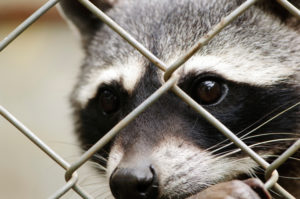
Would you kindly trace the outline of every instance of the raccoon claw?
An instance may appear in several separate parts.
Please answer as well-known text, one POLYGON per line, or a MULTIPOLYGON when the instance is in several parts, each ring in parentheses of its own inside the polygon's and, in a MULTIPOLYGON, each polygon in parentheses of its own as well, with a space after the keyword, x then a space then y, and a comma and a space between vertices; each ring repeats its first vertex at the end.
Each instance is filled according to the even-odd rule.
POLYGON ((205 190, 195 195, 188 198, 186 199, 271 199, 271 197, 268 191, 263 187, 263 183, 257 179, 250 179, 243 181, 235 180, 218 184, 208 188, 205 190))

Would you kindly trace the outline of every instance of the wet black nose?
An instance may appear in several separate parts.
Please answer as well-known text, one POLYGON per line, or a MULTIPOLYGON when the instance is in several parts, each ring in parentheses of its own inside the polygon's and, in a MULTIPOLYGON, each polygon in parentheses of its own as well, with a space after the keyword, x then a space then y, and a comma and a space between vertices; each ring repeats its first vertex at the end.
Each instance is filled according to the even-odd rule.
POLYGON ((110 178, 110 187, 113 194, 116 199, 154 199, 158 197, 158 181, 156 173, 152 166, 144 166, 146 167, 132 168, 117 168, 113 173, 110 178))

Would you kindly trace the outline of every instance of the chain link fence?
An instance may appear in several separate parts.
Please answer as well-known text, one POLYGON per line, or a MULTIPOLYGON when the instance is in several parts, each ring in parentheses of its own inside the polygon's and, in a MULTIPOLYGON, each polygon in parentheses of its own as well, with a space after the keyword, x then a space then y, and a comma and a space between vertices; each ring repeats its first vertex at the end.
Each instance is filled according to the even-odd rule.
MULTIPOLYGON (((116 125, 103 137, 93 146, 88 150, 75 162, 71 164, 65 160, 58 154, 54 151, 34 133, 24 125, 6 109, 0 105, 0 115, 14 126, 30 140, 43 151, 54 161, 64 169, 66 170, 65 174, 66 184, 54 193, 48 198, 60 198, 71 189, 72 189, 83 198, 88 199, 94 198, 90 194, 85 191, 78 183, 79 176, 76 171, 83 165, 98 151, 103 147, 123 128, 127 125, 152 104, 162 95, 167 91, 171 90, 195 110, 210 123, 215 126, 218 130, 260 165, 265 171, 266 182, 264 187, 268 189, 273 188, 285 198, 296 199, 292 195, 282 188, 277 182, 279 175, 276 169, 281 165, 300 148, 300 138, 280 156, 270 164, 261 157, 248 146, 212 115, 192 99, 176 85, 177 77, 172 75, 174 71, 180 67, 202 47, 207 44, 210 40, 224 28, 259 0, 247 0, 227 16, 226 16, 204 36, 185 54, 170 65, 167 65, 154 55, 127 32, 115 22, 111 19, 88 0, 77 0, 83 5, 91 11, 96 16, 116 32, 161 70, 164 72, 164 77, 165 83, 141 104, 116 125)), ((5 38, 0 42, 0 52, 40 17, 59 2, 59 0, 50 0, 30 16, 5 38)), ((276 1, 300 20, 300 10, 286 0, 278 0, 276 1)), ((294 107, 300 105, 299 101, 294 107)))

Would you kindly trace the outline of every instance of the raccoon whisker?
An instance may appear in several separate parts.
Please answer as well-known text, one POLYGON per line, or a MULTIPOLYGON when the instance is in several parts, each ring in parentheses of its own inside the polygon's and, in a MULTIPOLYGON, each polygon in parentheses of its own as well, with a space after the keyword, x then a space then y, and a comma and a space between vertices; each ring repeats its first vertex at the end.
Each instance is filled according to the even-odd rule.
POLYGON ((255 178, 259 179, 258 175, 254 172, 256 171, 251 172, 251 173, 255 178))
POLYGON ((237 153, 241 151, 241 149, 237 148, 239 149, 233 149, 235 150, 228 151, 221 153, 219 153, 223 155, 218 156, 220 155, 218 154, 217 153, 218 157, 215 158, 220 159, 221 159, 229 156, 237 153))
MULTIPOLYGON (((216 157, 217 155, 217 158, 223 158, 239 152, 242 150, 239 148, 234 149, 225 151, 215 154, 216 157)), ((212 151, 211 153, 214 153, 219 150, 214 150, 216 151, 212 151)), ((249 147, 251 148, 250 145, 249 147)))
MULTIPOLYGON (((279 175, 278 177, 282 179, 295 180, 300 180, 300 177, 295 177, 287 176, 279 175)), ((264 174, 264 172, 256 172, 259 174, 264 174)))
MULTIPOLYGON (((278 157, 281 155, 262 155, 262 157, 267 158, 274 157, 278 157)), ((291 156, 287 159, 298 161, 300 161, 300 158, 296 158, 291 156)))
POLYGON ((94 177, 95 181, 97 181, 99 180, 99 173, 101 176, 101 178, 104 178, 106 174, 106 172, 102 171, 99 172, 99 170, 94 170, 96 169, 89 167, 91 166, 87 166, 90 168, 94 171, 98 171, 96 172, 92 172, 89 170, 88 170, 81 172, 80 170, 80 174, 86 178, 87 176, 89 179, 93 179, 94 177))
POLYGON ((300 177, 295 177, 285 176, 279 175, 279 178, 291 180, 300 180, 300 177))
POLYGON ((96 177, 96 176, 91 177, 93 178, 89 177, 86 177, 84 180, 84 182, 81 181, 80 184, 81 185, 84 187, 94 187, 92 186, 99 188, 106 188, 106 187, 108 188, 109 187, 107 182, 100 180, 99 179, 99 175, 97 180, 96 177))
POLYGON ((266 121, 250 131, 244 135, 239 138, 241 138, 245 137, 250 134, 254 132, 260 128, 267 124, 271 121, 275 119, 283 114, 296 107, 299 105, 300 105, 300 101, 296 103, 284 110, 280 112, 266 121))
MULTIPOLYGON (((277 135, 277 134, 281 135, 285 134, 286 135, 298 135, 295 133, 265 133, 267 134, 263 134, 252 136, 247 137, 242 139, 243 141, 249 139, 257 137, 259 137, 271 135, 277 135)), ((223 148, 219 148, 213 151, 210 152, 213 153, 214 153, 221 149, 225 148, 225 147, 230 145, 225 145, 223 146, 221 147, 223 148)), ((227 154, 229 151, 224 151, 226 152, 222 152, 215 155, 221 155, 225 153, 227 154)), ((288 138, 290 139, 299 139, 297 138, 288 138)), ((232 152, 234 150, 236 150, 234 149, 232 150, 231 151, 232 152)), ((287 139, 287 138, 283 138, 286 139, 287 139)))
MULTIPOLYGON (((238 162, 242 160, 244 160, 249 158, 251 157, 246 156, 248 157, 245 157, 233 160, 226 162, 226 163, 230 164, 238 162)), ((221 158, 228 157, 226 156, 222 156, 224 157, 219 157, 221 158)), ((218 156, 217 158, 219 158, 218 156)))
POLYGON ((241 139, 242 140, 246 140, 248 139, 260 137, 272 135, 291 135, 298 136, 298 134, 296 133, 284 133, 278 132, 276 133, 267 133, 256 135, 248 136, 241 139))
MULTIPOLYGON (((229 165, 230 166, 237 163, 241 163, 245 160, 247 160, 251 158, 249 157, 243 157, 245 158, 241 158, 233 160, 227 160, 223 166, 226 167, 226 165, 229 165)), ((247 174, 249 176, 254 177, 258 177, 255 174, 255 168, 251 168, 253 169, 249 169, 245 174, 247 174)), ((220 171, 216 174, 220 174, 218 175, 222 176, 225 174, 221 171, 220 171)), ((216 160, 218 159, 217 157, 216 160)))
POLYGON ((223 155, 227 155, 232 153, 236 153, 238 149, 240 152, 240 149, 239 148, 235 148, 235 149, 228 150, 215 154, 215 156, 220 157, 221 157, 222 159, 223 155))
POLYGON ((269 143, 279 142, 290 141, 298 140, 300 138, 280 138, 280 139, 266 140, 268 141, 259 142, 248 146, 251 148, 251 147, 255 147, 261 145, 269 143))
MULTIPOLYGON (((256 173, 255 168, 253 171, 252 169, 249 173, 249 176, 252 178, 260 179, 256 173)), ((256 167, 256 169, 257 169, 257 168, 256 167)))
POLYGON ((71 147, 73 146, 77 148, 75 149, 81 149, 78 147, 81 147, 81 145, 76 143, 63 141, 51 141, 48 143, 55 144, 59 145, 57 144, 71 147))
MULTIPOLYGON (((87 170, 83 169, 83 171, 78 172, 81 174, 79 175, 86 176, 93 176, 95 175, 96 177, 95 172, 91 172, 90 169, 87 170)), ((87 162, 86 166, 83 167, 85 168, 90 168, 94 166, 88 162, 87 162)), ((104 175, 105 173, 106 172, 97 170, 97 174, 101 173, 99 174, 103 175, 102 174, 104 175)), ((94 168, 91 170, 96 171, 94 168)), ((98 177, 100 176, 98 175, 97 175, 98 177)))
POLYGON ((107 169, 100 163, 107 163, 108 160, 102 156, 98 154, 94 154, 93 157, 93 159, 89 161, 88 161, 91 166, 101 171, 107 172, 106 171, 107 169))
MULTIPOLYGON (((277 142, 288 141, 296 140, 299 138, 284 138, 282 139, 275 139, 262 142, 256 143, 251 145, 247 145, 251 148, 253 148, 264 144, 277 142)), ((233 150, 232 149, 229 153, 228 151, 222 153, 226 153, 225 154, 217 157, 215 158, 224 158, 239 152, 242 150, 238 148, 239 149, 233 150)), ((222 154, 221 152, 220 154, 222 154)))
MULTIPOLYGON (((260 128, 267 124, 271 121, 275 119, 281 115, 292 109, 296 107, 300 104, 300 102, 297 102, 283 111, 282 111, 269 119, 255 128, 250 131, 244 135, 239 138, 243 138, 254 132, 260 128)), ((214 146, 208 148, 207 150, 211 150, 216 147, 225 142, 229 141, 229 139, 226 139, 221 142, 217 143, 219 144, 213 145, 214 146)), ((243 132, 247 129, 254 125, 254 124, 259 122, 260 120, 264 119, 264 117, 262 118, 256 122, 245 129, 235 134, 237 135, 241 134, 243 132)), ((219 148, 214 151, 215 152, 224 148, 233 144, 232 142, 229 143, 219 148)))
MULTIPOLYGON (((278 157, 281 155, 260 155, 261 157, 265 159, 271 157, 278 157)), ((247 156, 247 157, 242 158, 230 161, 230 163, 234 163, 244 159, 251 158, 247 156)), ((293 157, 289 157, 288 159, 298 161, 300 161, 300 159, 298 158, 293 157)), ((259 167, 257 169, 264 172, 264 169, 263 169, 259 167)), ((255 173, 259 173, 258 171, 255 173)))
POLYGON ((277 139, 269 140, 257 143, 250 145, 250 147, 254 147, 255 145, 255 147, 261 145, 269 143, 279 142, 292 141, 298 140, 300 138, 279 138, 281 139, 277 139))
POLYGON ((99 181, 99 175, 95 174, 91 174, 89 175, 88 174, 80 176, 80 184, 84 184, 83 185, 88 181, 88 183, 90 183, 94 182, 96 185, 96 183, 99 184, 103 184, 101 183, 105 184, 104 181, 99 181))
POLYGON ((93 157, 94 158, 97 160, 107 162, 108 160, 102 156, 98 154, 94 154, 93 157))
MULTIPOLYGON (((285 105, 282 105, 278 107, 272 111, 268 113, 253 123, 237 133, 235 134, 238 135, 244 132, 250 128, 254 126, 261 121, 270 115, 283 106, 285 105)), ((213 146, 210 147, 206 150, 209 150, 225 142, 230 141, 229 139, 227 139, 223 140, 224 141, 218 143, 213 146)))
POLYGON ((268 149, 272 150, 273 149, 281 150, 285 150, 286 148, 282 146, 276 146, 268 145, 265 145, 261 146, 255 146, 255 149, 264 149, 264 150, 268 149))
POLYGON ((63 158, 69 162, 74 162, 79 159, 79 155, 77 154, 69 154, 65 156, 62 156, 63 158))
POLYGON ((227 151, 217 154, 218 157, 216 158, 224 158, 237 153, 241 151, 241 149, 239 148, 235 149, 232 150, 228 151, 227 151))
POLYGON ((89 192, 92 196, 99 195, 97 196, 102 195, 106 193, 110 193, 110 191, 109 187, 107 183, 102 183, 104 182, 100 183, 94 182, 95 183, 90 183, 86 184, 80 183, 81 186, 86 189, 90 191, 89 192))
MULTIPOLYGON (((299 177, 295 177, 287 176, 280 175, 280 172, 279 174, 279 178, 293 180, 300 180, 300 175, 299 177)), ((265 175, 263 174, 265 174, 264 169, 260 168, 258 169, 261 170, 256 172, 259 174, 265 175)))
POLYGON ((106 183, 102 183, 92 182, 94 183, 90 183, 84 184, 86 183, 81 183, 82 188, 83 187, 96 186, 98 188, 102 188, 100 189, 104 188, 108 188, 109 187, 106 183))
POLYGON ((269 189, 268 191, 275 195, 279 197, 282 197, 280 194, 272 189, 269 189))
MULTIPOLYGON (((247 134, 251 133, 255 131, 263 126, 273 120, 290 110, 298 106, 299 104, 300 106, 300 101, 290 106, 284 110, 273 116, 269 119, 260 125, 248 132, 247 134)), ((283 106, 287 105, 288 104, 290 103, 288 103, 284 105, 278 107, 269 113, 264 116, 260 119, 248 127, 241 131, 236 134, 237 135, 241 134, 242 133, 247 129, 249 129, 250 126, 254 126, 254 124, 258 123, 260 121, 270 115, 274 112, 276 111, 283 106)))
MULTIPOLYGON (((220 147, 215 149, 216 150, 211 151, 212 155, 213 154, 227 147, 228 146, 232 145, 231 144, 228 144, 224 145, 220 147)), ((208 150, 211 148, 207 149, 208 150)))
MULTIPOLYGON (((248 143, 248 145, 251 149, 251 146, 254 146, 258 147, 255 145, 263 144, 271 142, 279 141, 277 142, 289 141, 296 140, 300 138, 295 137, 297 138, 285 138, 269 140, 264 142, 261 142, 250 145, 248 143)), ((241 139, 243 141, 248 140, 252 138, 259 137, 261 137, 269 135, 281 134, 281 135, 284 133, 270 133, 268 134, 267 134, 251 136, 241 139)), ((215 153, 222 149, 223 149, 231 145, 232 144, 226 144, 228 145, 220 146, 222 147, 216 149, 213 151, 211 151, 211 153, 215 153)), ((225 154, 223 153, 227 153, 230 151, 226 151, 224 152, 219 153, 216 155, 225 154)), ((295 135, 297 134, 289 133, 285 133, 288 135, 295 135)), ((237 151, 235 152, 237 152, 241 151, 239 150, 237 151)), ((233 151, 232 149, 231 152, 233 151)))
MULTIPOLYGON (((241 137, 242 138, 252 133, 265 125, 271 121, 275 119, 281 115, 292 109, 296 107, 300 104, 300 102, 298 102, 280 112, 266 121, 250 131, 241 137)), ((248 129, 250 128, 264 119, 268 116, 270 115, 283 106, 285 106, 286 105, 281 105, 269 113, 262 117, 258 120, 244 129, 236 133, 236 135, 239 135, 244 132, 248 129)), ((231 141, 228 139, 226 139, 208 148, 207 150, 211 150, 216 147, 225 142, 231 141)), ((226 147, 232 144, 231 142, 226 145, 222 146, 225 147, 226 147)))
POLYGON ((96 157, 92 156, 94 157, 88 161, 90 163, 91 165, 91 163, 95 165, 99 165, 102 166, 99 162, 105 163, 108 161, 104 159, 99 158, 101 157, 96 157))
POLYGON ((260 137, 264 136, 275 135, 294 135, 298 136, 299 134, 298 133, 294 133, 282 132, 278 132, 274 133, 267 133, 256 135, 246 137, 245 136, 242 140, 250 138, 260 137))
MULTIPOLYGON (((300 138, 280 138, 282 139, 277 139, 269 140, 262 142, 256 143, 251 145, 247 145, 251 148, 251 147, 263 144, 274 142, 276 142, 291 141, 296 140, 300 138)), ((211 153, 215 153, 220 150, 225 148, 226 147, 230 146, 232 144, 227 144, 229 145, 225 145, 213 151, 211 151, 211 153)), ((242 139, 243 141, 254 137, 259 137, 259 135, 255 136, 253 136, 249 137, 251 136, 242 139)), ((241 151, 239 150, 240 151, 235 151, 237 152, 241 151)))
POLYGON ((91 177, 84 177, 84 179, 79 181, 81 182, 79 183, 82 187, 86 188, 95 187, 98 189, 99 188, 103 188, 108 187, 107 184, 108 183, 97 181, 96 180, 94 175, 92 180, 91 177))
MULTIPOLYGON (((208 151, 209 151, 217 147, 225 142, 231 141, 227 138, 226 139, 210 147, 205 150, 208 151)), ((231 144, 230 143, 229 143, 225 145, 224 145, 219 148, 215 149, 217 151, 220 149, 222 149, 220 148, 225 146, 226 148, 226 146, 231 144)), ((214 150, 213 152, 215 152, 214 150)))
POLYGON ((88 164, 93 168, 97 169, 99 172, 99 170, 105 173, 107 170, 108 169, 103 166, 95 162, 88 161, 90 162, 88 164))

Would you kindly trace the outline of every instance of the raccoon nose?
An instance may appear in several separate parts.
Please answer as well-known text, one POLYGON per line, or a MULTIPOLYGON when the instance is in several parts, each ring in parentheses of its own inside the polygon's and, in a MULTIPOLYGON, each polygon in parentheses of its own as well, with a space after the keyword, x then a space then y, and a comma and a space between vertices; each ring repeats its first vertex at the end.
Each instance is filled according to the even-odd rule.
POLYGON ((113 194, 116 199, 154 199, 158 197, 158 181, 156 173, 152 165, 149 166, 136 168, 117 168, 112 174, 110 178, 110 187, 113 194))

